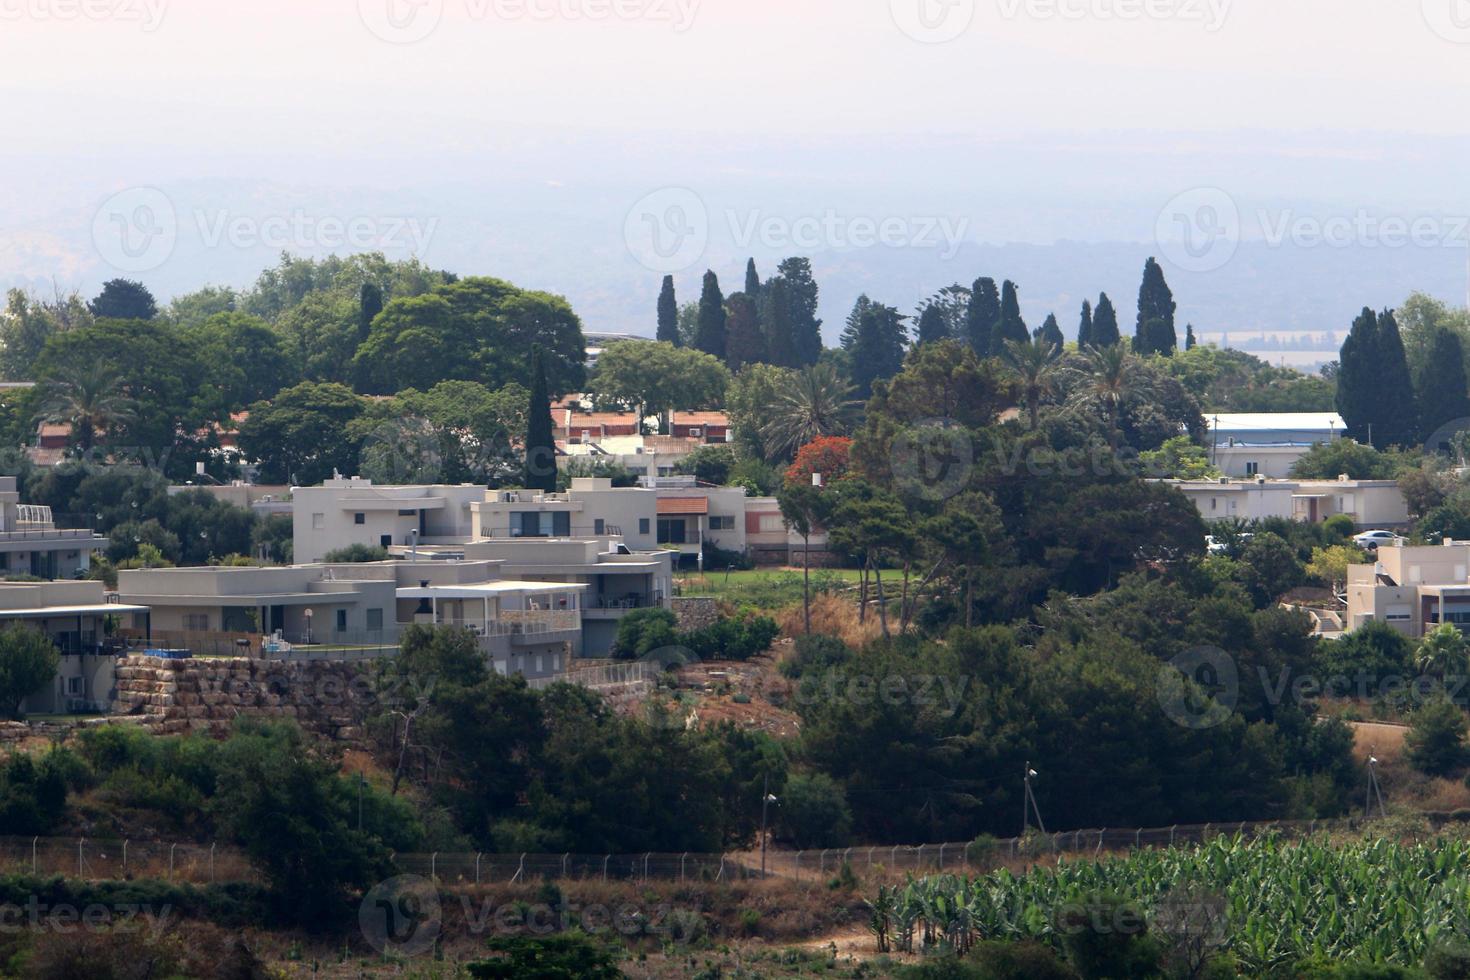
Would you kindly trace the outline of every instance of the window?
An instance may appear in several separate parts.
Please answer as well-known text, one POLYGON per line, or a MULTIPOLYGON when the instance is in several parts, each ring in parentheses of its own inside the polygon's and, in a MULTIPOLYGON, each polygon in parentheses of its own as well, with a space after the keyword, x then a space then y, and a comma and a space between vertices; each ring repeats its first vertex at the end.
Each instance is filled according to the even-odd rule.
POLYGON ((366 628, 370 631, 381 631, 383 628, 383 609, 368 609, 366 612, 366 628))
POLYGON ((682 545, 687 543, 688 531, 687 533, 688 523, 683 517, 673 519, 660 519, 658 523, 658 543, 663 544, 682 545))
POLYGON ((207 632, 209 629, 209 617, 207 613, 191 613, 183 615, 183 623, 185 631, 196 632, 207 632))
POLYGON ((648 535, 650 532, 650 519, 644 518, 639 520, 639 533, 642 535, 648 535))
POLYGON ((511 514, 511 532, 513 537, 565 537, 571 534, 570 512, 560 511, 558 512, 519 512, 511 514))
POLYGON ((366 517, 365 513, 354 513, 354 524, 359 526, 366 525, 366 517))
POLYGON ((325 525, 325 515, 322 513, 314 513, 312 516, 312 526, 313 530, 323 530, 325 525))
POLYGON ((392 536, 391 534, 380 535, 380 544, 384 549, 391 547, 393 543, 392 536))
POLYGON ((735 527, 735 520, 733 516, 711 516, 709 520, 709 527, 711 531, 733 531, 735 527))
POLYGON ((70 695, 78 695, 82 694, 82 677, 67 677, 67 693, 70 695))
POLYGON ((412 517, 417 515, 417 511, 410 509, 400 509, 398 512, 398 516, 403 517, 412 517))
POLYGON ((1246 475, 1249 477, 1255 477, 1259 475, 1259 462, 1246 462, 1246 475))
POLYGON ((605 520, 600 518, 594 520, 594 534, 600 536, 605 533, 605 520))
POLYGON ((336 610, 336 630, 339 632, 345 632, 347 629, 347 623, 348 617, 347 610, 343 609, 336 610))

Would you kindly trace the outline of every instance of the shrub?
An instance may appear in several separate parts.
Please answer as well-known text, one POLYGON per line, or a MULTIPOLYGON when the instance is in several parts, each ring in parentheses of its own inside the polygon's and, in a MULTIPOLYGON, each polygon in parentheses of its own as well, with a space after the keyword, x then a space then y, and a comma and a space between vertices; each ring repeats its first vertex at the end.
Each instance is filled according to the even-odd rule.
POLYGON ((1056 927, 1067 959, 1083 980, 1107 980, 1112 977, 1148 978, 1160 975, 1161 948, 1147 932, 1147 916, 1142 909, 1115 896, 1099 893, 1084 896, 1062 909, 1057 918, 1056 927))
POLYGON ((1413 714, 1409 731, 1405 737, 1406 757, 1414 768, 1429 775, 1443 776, 1463 766, 1467 759, 1466 746, 1467 720, 1464 712, 1449 700, 1441 698, 1426 704, 1413 714))
POLYGON ((788 779, 779 802, 782 835, 800 849, 845 847, 850 841, 852 815, 843 788, 829 776, 818 773, 810 775, 793 775, 788 779))
POLYGON ((677 645, 676 619, 673 613, 664 609, 644 609, 632 612, 621 620, 611 652, 612 657, 620 659, 638 659, 657 649, 677 645))
POLYGON ((621 980, 623 975, 617 964, 617 957, 609 945, 578 932, 571 932, 539 937, 499 937, 489 941, 488 947, 497 958, 466 964, 466 971, 476 980, 605 980, 621 980))
POLYGON ((1411 668, 1411 656, 1412 646, 1409 640, 1387 623, 1373 621, 1337 640, 1323 643, 1318 647, 1317 664, 1319 674, 1325 678, 1348 678, 1356 688, 1360 679, 1376 687, 1388 676, 1405 676, 1411 668))
POLYGON ((747 660, 767 651, 780 633, 780 628, 774 620, 763 616, 746 616, 735 618, 725 618, 706 628, 681 635, 678 641, 702 659, 747 660))
POLYGON ((1323 529, 1334 537, 1345 540, 1353 536, 1356 529, 1353 519, 1346 514, 1335 514, 1323 521, 1323 529))
POLYGON ((391 554, 385 548, 357 543, 345 548, 330 552, 322 559, 327 563, 360 564, 380 562, 390 560, 391 554))
POLYGON ((47 686, 55 678, 60 659, 56 646, 44 633, 30 627, 15 625, 0 631, 0 712, 9 718, 18 718, 20 704, 29 695, 47 686))
POLYGON ((1441 943, 1430 950, 1424 962, 1424 971, 1433 980, 1470 980, 1470 946, 1459 940, 1449 940, 1441 943))
POLYGON ((817 672, 841 665, 853 656, 851 649, 838 637, 821 634, 799 635, 795 641, 795 655, 781 664, 781 672, 790 679, 798 679, 810 672, 817 672))

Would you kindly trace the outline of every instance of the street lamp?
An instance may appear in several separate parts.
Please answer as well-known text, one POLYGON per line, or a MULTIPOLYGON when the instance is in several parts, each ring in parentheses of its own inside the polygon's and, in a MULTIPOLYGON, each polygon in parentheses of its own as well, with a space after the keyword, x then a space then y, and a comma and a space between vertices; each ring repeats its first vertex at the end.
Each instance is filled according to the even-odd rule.
POLYGON ((410 538, 411 556, 412 561, 417 561, 417 542, 419 535, 419 530, 415 528, 410 530, 409 534, 410 538))
POLYGON ((1023 799, 1023 821, 1022 836, 1024 837, 1029 829, 1031 818, 1034 814, 1036 827, 1045 835, 1046 832, 1032 787, 1032 781, 1040 775, 1031 766, 1027 761, 1023 781, 1024 794, 1023 799))
POLYGON ((1367 792, 1367 800, 1365 808, 1365 816, 1371 819, 1375 799, 1378 806, 1380 817, 1387 817, 1387 812, 1379 781, 1376 775, 1376 769, 1379 761, 1375 756, 1370 754, 1368 761, 1369 781, 1367 792))
POLYGON ((312 626, 314 611, 310 608, 306 608, 304 613, 306 624, 306 645, 312 645, 312 626))
POLYGON ((773 803, 779 804, 778 798, 769 793, 769 776, 765 775, 763 782, 763 792, 761 830, 761 875, 762 879, 766 878, 767 871, 766 866, 767 838, 767 824, 768 806, 773 803))

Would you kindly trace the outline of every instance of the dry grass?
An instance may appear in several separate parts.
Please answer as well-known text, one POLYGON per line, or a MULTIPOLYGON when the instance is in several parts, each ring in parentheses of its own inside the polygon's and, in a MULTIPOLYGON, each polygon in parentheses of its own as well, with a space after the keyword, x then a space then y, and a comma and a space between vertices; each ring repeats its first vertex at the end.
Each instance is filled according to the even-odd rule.
MULTIPOLYGON (((855 602, 838 596, 820 595, 813 598, 811 608, 812 633, 836 636, 851 647, 858 648, 881 637, 882 633, 881 624, 876 614, 869 615, 865 623, 860 622, 859 609, 855 602)), ((801 605, 782 611, 777 620, 784 634, 793 637, 802 635, 805 631, 804 611, 801 605)))

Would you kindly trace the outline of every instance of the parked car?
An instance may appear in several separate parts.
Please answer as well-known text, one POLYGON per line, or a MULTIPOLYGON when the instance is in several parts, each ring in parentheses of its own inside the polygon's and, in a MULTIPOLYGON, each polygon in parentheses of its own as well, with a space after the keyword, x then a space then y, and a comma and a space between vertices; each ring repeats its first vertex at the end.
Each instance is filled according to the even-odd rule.
POLYGON ((1407 541, 1404 537, 1392 531, 1384 530, 1373 530, 1357 534, 1353 540, 1360 547, 1369 552, 1375 552, 1383 543, 1394 547, 1407 541))
POLYGON ((1242 548, 1252 540, 1255 534, 1248 532, 1233 535, 1233 543, 1231 536, 1218 537, 1213 535, 1206 536, 1207 550, 1210 555, 1221 555, 1228 554, 1233 544, 1242 548))

